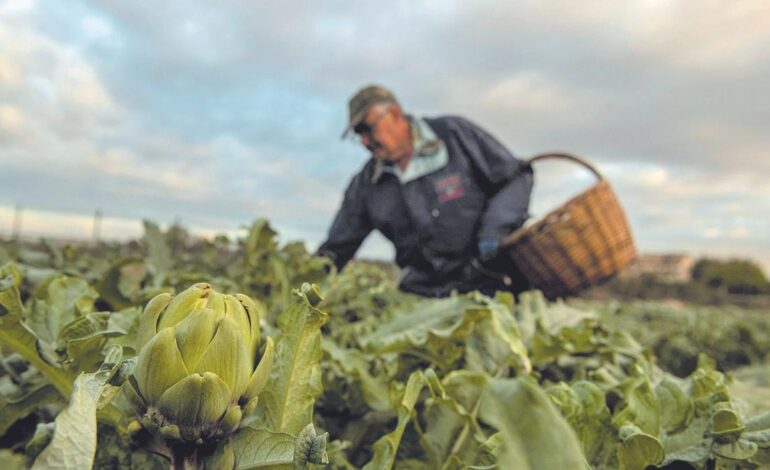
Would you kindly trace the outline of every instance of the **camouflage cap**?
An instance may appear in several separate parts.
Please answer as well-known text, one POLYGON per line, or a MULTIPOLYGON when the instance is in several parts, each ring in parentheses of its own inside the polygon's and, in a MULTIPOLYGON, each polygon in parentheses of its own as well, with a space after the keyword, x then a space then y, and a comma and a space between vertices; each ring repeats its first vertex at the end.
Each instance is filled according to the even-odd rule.
POLYGON ((370 85, 361 89, 353 95, 349 101, 349 122, 342 135, 343 138, 362 120, 371 106, 380 103, 389 103, 398 105, 398 102, 391 91, 379 85, 370 85))

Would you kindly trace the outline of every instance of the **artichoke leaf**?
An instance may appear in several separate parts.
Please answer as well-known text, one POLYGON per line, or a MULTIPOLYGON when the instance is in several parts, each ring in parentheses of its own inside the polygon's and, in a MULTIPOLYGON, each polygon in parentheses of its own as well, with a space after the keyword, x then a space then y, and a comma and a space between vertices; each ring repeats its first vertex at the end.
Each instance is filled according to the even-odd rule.
POLYGON ((61 397, 56 388, 49 384, 43 384, 30 391, 23 396, 13 399, 9 399, 0 395, 0 436, 4 435, 9 428, 18 420, 26 416, 35 410, 42 406, 59 401, 61 397))
POLYGON ((315 400, 322 392, 320 364, 322 353, 320 346, 321 334, 320 328, 328 319, 327 314, 313 307, 306 296, 301 290, 295 290, 295 299, 278 318, 278 323, 281 333, 276 342, 273 366, 270 380, 271 386, 263 389, 257 407, 261 423, 276 432, 298 433, 307 423, 311 422, 315 400))
POLYGON ((248 345, 243 341, 242 336, 237 324, 230 318, 224 317, 221 321, 212 341, 208 345, 205 351, 195 365, 190 369, 190 373, 197 373, 212 372, 222 379, 230 388, 234 399, 242 394, 252 373, 253 361, 248 355, 248 345))
POLYGON ((258 396, 269 380, 272 370, 274 358, 274 342, 269 336, 266 341, 265 350, 258 364, 247 385, 244 395, 248 401, 258 396))
POLYGON ((189 426, 198 426, 216 421, 224 415, 230 402, 231 391, 223 380, 211 372, 205 372, 201 374, 194 373, 184 378, 164 392, 159 401, 158 406, 162 414, 174 424, 189 426))
POLYGON ((501 433, 501 448, 498 462, 499 468, 514 468, 524 470, 547 468, 560 469, 588 469, 580 444, 573 430, 560 414, 548 397, 537 384, 531 383, 529 379, 490 379, 482 398, 480 413, 482 419, 498 428, 501 433))
POLYGON ((272 468, 289 470, 293 468, 294 456, 295 437, 287 433, 278 433, 262 428, 247 427, 240 428, 230 439, 235 457, 235 469, 241 470, 261 468, 272 468))
POLYGON ((195 371, 196 365, 210 345, 216 334, 221 321, 224 317, 224 314, 207 308, 196 310, 175 327, 176 335, 176 341, 182 358, 188 370, 195 371))
POLYGON ((49 445, 36 457, 32 469, 57 468, 70 469, 74 470, 92 467, 96 451, 97 437, 97 412, 100 398, 119 363, 122 355, 122 350, 118 345, 110 350, 102 367, 94 373, 81 373, 75 381, 72 396, 68 407, 56 416, 54 436, 49 445))
POLYGON ((405 429, 411 418, 413 410, 423 388, 428 387, 428 382, 422 371, 416 371, 411 374, 397 404, 398 420, 394 430, 378 439, 373 446, 373 458, 362 468, 365 470, 374 470, 389 469, 393 466, 398 449, 405 429))
POLYGON ((134 372, 139 393, 150 403, 157 403, 166 390, 184 378, 189 374, 177 346, 174 328, 166 328, 153 337, 141 350, 134 372))

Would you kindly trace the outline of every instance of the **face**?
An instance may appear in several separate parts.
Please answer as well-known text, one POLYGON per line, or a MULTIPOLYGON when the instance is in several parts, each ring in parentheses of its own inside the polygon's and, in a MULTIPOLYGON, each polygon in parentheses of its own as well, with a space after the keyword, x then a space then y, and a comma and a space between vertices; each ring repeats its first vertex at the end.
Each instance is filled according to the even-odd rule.
POLYGON ((354 129, 359 136, 362 144, 369 150, 376 159, 385 161, 396 162, 412 154, 412 141, 409 123, 398 106, 374 106, 369 109, 362 120, 354 129))

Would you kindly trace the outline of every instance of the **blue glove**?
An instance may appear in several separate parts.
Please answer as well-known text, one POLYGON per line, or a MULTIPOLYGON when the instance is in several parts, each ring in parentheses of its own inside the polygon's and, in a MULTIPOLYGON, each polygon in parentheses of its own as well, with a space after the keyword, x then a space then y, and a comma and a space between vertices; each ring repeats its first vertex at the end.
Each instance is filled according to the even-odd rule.
POLYGON ((479 253, 479 257, 482 262, 489 261, 497 255, 499 247, 499 239, 489 237, 485 237, 480 239, 478 245, 479 253))

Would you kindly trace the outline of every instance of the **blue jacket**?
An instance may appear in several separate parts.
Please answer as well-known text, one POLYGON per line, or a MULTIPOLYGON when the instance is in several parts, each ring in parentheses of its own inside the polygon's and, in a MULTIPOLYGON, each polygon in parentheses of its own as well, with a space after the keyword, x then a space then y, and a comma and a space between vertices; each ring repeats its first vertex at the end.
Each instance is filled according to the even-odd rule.
POLYGON ((402 269, 400 285, 403 290, 429 295, 447 295, 451 289, 466 291, 476 288, 468 272, 471 260, 478 255, 478 243, 481 238, 501 239, 523 224, 527 217, 532 183, 532 172, 522 161, 515 158, 493 137, 477 126, 462 118, 450 116, 424 119, 444 146, 448 158, 443 166, 427 174, 403 183, 396 174, 382 170, 382 163, 371 158, 353 178, 347 190, 341 207, 331 227, 327 240, 319 248, 318 252, 331 257, 339 270, 351 259, 367 235, 375 228, 394 244, 397 265, 402 269))

